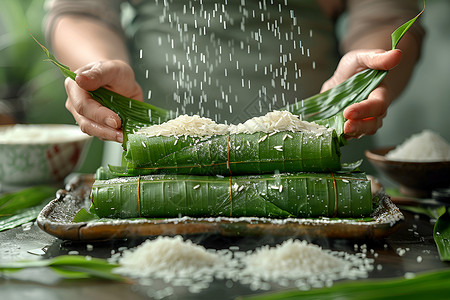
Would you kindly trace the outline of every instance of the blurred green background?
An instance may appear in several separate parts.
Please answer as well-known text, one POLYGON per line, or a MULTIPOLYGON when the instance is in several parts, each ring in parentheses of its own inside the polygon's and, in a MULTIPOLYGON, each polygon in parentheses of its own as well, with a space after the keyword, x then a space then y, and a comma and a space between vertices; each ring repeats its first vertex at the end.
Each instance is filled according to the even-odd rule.
MULTIPOLYGON (((66 98, 62 76, 52 64, 43 61, 45 55, 30 37, 28 30, 40 41, 45 41, 42 30, 42 24, 44 16, 44 0, 0 0, 0 99, 8 98, 19 107, 23 107, 25 114, 18 114, 21 123, 61 123, 74 124, 73 118, 64 105, 66 98)), ((450 0, 434 0, 426 2, 426 12, 421 18, 427 33, 424 43, 421 60, 409 85, 402 95, 390 108, 383 126, 374 137, 351 142, 348 150, 344 149, 344 161, 351 161, 362 158, 365 149, 395 145, 401 143, 408 137, 425 129, 432 129, 450 142, 450 83, 450 36, 448 32, 450 25, 450 0)), ((95 138, 86 159, 80 171, 92 173, 101 163, 103 143, 95 138)), ((365 168, 369 173, 374 171, 365 162, 365 168)))
MULTIPOLYGON (((50 63, 44 61, 45 55, 29 34, 29 30, 36 39, 45 44, 43 31, 44 7, 44 0, 0 0, 0 124, 9 121, 9 117, 1 114, 6 110, 13 113, 17 122, 36 124, 48 123, 75 124, 73 117, 65 108, 66 93, 64 87, 64 79, 59 70, 50 63)), ((91 144, 85 160, 79 171, 86 173, 93 173, 101 163, 103 143, 99 139, 94 139, 91 144)))

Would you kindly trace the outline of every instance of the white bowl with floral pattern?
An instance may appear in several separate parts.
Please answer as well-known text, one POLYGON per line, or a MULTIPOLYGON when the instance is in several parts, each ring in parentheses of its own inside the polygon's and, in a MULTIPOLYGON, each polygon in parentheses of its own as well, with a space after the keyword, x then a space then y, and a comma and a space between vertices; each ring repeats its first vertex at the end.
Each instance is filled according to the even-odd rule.
POLYGON ((60 182, 68 175, 76 170, 83 161, 87 147, 92 138, 81 131, 78 126, 74 125, 56 124, 37 124, 27 125, 20 124, 16 125, 6 125, 0 126, 0 183, 7 185, 27 185, 60 182))

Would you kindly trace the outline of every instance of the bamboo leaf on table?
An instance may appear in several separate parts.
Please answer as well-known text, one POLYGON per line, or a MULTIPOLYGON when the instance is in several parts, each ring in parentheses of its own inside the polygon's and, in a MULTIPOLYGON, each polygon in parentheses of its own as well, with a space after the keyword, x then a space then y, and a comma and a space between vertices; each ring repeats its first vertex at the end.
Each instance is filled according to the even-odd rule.
POLYGON ((355 281, 349 281, 338 283, 329 288, 313 289, 307 291, 291 290, 237 298, 240 300, 262 300, 313 299, 328 299, 332 300, 337 299, 347 299, 370 300, 380 299, 384 300, 389 299, 447 299, 450 292, 450 270, 445 269, 434 271, 416 275, 412 278, 378 279, 355 281))
POLYGON ((62 255, 54 258, 34 261, 24 261, 5 263, 0 263, 0 272, 5 273, 18 271, 29 268, 38 268, 47 267, 52 269, 63 277, 71 279, 92 278, 98 278, 116 281, 125 281, 125 278, 112 272, 113 269, 120 265, 110 263, 103 259, 91 258, 87 258, 83 256, 71 255, 62 255))
POLYGON ((449 208, 447 208, 446 211, 439 216, 435 224, 433 232, 433 236, 438 250, 441 261, 450 261, 450 215, 449 208))
POLYGON ((0 197, 0 232, 9 229, 25 224, 36 219, 41 210, 52 198, 55 194, 55 188, 50 186, 33 186, 35 187, 26 188, 16 192, 8 193, 0 197))

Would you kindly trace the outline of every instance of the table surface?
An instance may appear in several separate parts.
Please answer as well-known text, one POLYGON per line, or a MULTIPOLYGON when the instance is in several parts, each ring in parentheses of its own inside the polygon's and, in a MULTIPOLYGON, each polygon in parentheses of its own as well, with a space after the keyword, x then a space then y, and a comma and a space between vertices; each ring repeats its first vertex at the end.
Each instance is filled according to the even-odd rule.
MULTIPOLYGON (((309 239, 305 237, 297 237, 318 245, 325 249, 355 253, 355 244, 359 250, 362 245, 367 245, 367 257, 374 258, 374 270, 369 273, 369 278, 384 278, 403 277, 407 273, 419 273, 450 267, 449 263, 441 262, 432 235, 434 221, 425 216, 403 211, 406 219, 400 223, 396 232, 382 240, 309 239)), ((0 299, 68 299, 149 299, 166 286, 162 283, 157 282, 150 286, 103 281, 94 279, 86 280, 62 280, 47 269, 37 269, 19 272, 9 278, 0 278, 0 299)), ((86 242, 63 241, 47 234, 34 224, 30 227, 22 227, 0 232, 0 262, 7 262, 21 260, 34 260, 67 254, 71 251, 76 251, 81 255, 87 255, 100 258, 109 258, 112 252, 126 247, 130 248, 138 245, 144 240, 131 240, 107 241, 92 243, 93 249, 88 249, 86 242), (46 247, 46 253, 41 256, 29 253, 46 247)), ((239 283, 222 280, 215 280, 210 286, 199 293, 190 293, 185 287, 174 287, 172 295, 163 299, 232 299, 238 296, 254 294, 259 292, 252 291, 248 286, 239 283)), ((264 245, 269 245, 273 246, 281 243, 290 237, 284 238, 269 236, 255 238, 243 237, 227 237, 216 235, 203 235, 186 236, 192 241, 207 248, 220 249, 227 249, 231 246, 238 246, 240 251, 253 250, 264 245)), ((272 290, 281 290, 287 288, 272 284, 272 290)))

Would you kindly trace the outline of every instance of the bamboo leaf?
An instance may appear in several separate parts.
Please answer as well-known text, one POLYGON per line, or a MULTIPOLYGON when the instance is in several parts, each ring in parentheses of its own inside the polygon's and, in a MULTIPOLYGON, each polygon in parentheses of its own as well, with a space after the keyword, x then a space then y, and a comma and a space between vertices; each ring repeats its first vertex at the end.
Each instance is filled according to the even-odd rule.
POLYGON ((34 220, 35 220, 41 210, 55 194, 55 188, 50 186, 36 186, 21 190, 17 192, 10 193, 3 195, 0 199, 0 232, 9 229, 11 229, 34 220))
POLYGON ((142 134, 133 134, 129 135, 125 157, 128 169, 118 168, 109 168, 112 172, 119 175, 176 174, 220 175, 259 174, 279 172, 320 172, 335 171, 341 169, 339 143, 335 131, 330 130, 319 133, 313 132, 280 132, 273 134, 264 133, 220 135, 209 137, 177 137, 155 136, 149 137, 142 134), (116 173, 122 169, 127 173, 116 173))
POLYGON ((123 281, 126 279, 112 272, 113 269, 120 265, 108 263, 106 260, 94 258, 87 259, 85 256, 63 255, 52 259, 32 261, 24 261, 5 263, 0 264, 0 272, 12 272, 22 270, 28 268, 35 268, 48 267, 52 269, 63 277, 66 278, 98 278, 117 281, 123 281))
POLYGON ((74 217, 72 221, 72 222, 77 223, 83 222, 87 222, 99 219, 96 215, 89 212, 84 208, 82 208, 74 217))
POLYGON ((247 299, 248 300, 256 299, 260 300, 297 299, 356 299, 361 300, 384 299, 447 299, 450 292, 450 269, 444 269, 442 270, 419 274, 412 278, 379 279, 358 281, 349 281, 336 284, 329 288, 314 289, 307 291, 291 290, 245 297, 237 298, 241 300, 247 299))
POLYGON ((397 45, 403 36, 414 23, 420 15, 424 12, 425 8, 425 0, 424 2, 424 6, 421 12, 415 17, 404 24, 398 28, 391 34, 392 44, 392 49, 395 49, 397 45))
POLYGON ((364 173, 298 173, 291 174, 240 176, 227 177, 205 176, 171 175, 152 175, 136 177, 125 177, 107 180, 95 180, 91 193, 92 205, 90 211, 100 217, 117 218, 133 218, 140 217, 157 218, 185 216, 197 217, 222 216, 228 216, 239 217, 244 216, 282 218, 291 217, 315 217, 322 216, 355 217, 368 216, 372 211, 372 198, 370 188, 370 182, 364 173))
POLYGON ((441 261, 450 261, 450 213, 448 207, 444 213, 440 215, 435 224, 433 232, 433 236, 438 250, 441 261))
POLYGON ((26 208, 35 206, 42 203, 45 200, 55 195, 55 188, 50 186, 33 186, 35 187, 26 188, 21 190, 17 192, 8 193, 0 197, 0 217, 10 216, 19 211, 26 208))
MULTIPOLYGON (((311 121, 327 119, 331 118, 337 114, 342 112, 346 107, 354 103, 360 102, 366 99, 371 92, 379 85, 389 71, 367 69, 354 75, 342 83, 324 92, 303 100, 300 102, 286 106, 285 109, 295 114, 303 115, 305 120, 311 121)), ((425 10, 422 10, 418 15, 401 26, 392 33, 392 49, 395 49, 399 41, 421 14, 425 10)), ((331 125, 336 127, 336 122, 331 125)), ((341 122, 345 122, 344 118, 341 122)))
MULTIPOLYGON (((134 99, 128 98, 112 91, 101 87, 94 91, 90 91, 89 94, 98 102, 118 114, 122 121, 122 127, 124 134, 124 139, 123 146, 126 146, 127 135, 142 127, 164 122, 172 118, 175 114, 172 112, 134 99)), ((72 72, 68 66, 61 64, 49 50, 35 39, 30 32, 30 34, 48 57, 47 61, 51 62, 58 67, 64 76, 75 80, 76 76, 76 73, 72 72)))

